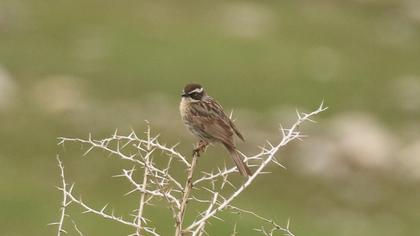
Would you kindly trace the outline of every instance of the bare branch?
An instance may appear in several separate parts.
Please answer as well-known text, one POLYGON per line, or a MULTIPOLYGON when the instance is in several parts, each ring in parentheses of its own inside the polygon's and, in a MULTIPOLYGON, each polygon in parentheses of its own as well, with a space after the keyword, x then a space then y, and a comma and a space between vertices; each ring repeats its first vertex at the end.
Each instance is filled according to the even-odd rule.
MULTIPOLYGON (((137 231, 136 233, 140 236, 141 234, 140 229, 142 228, 143 214, 143 209, 144 209, 146 193, 144 192, 141 193, 141 194, 138 211, 137 220, 137 224, 138 226, 137 231)), ((143 179, 143 187, 147 187, 146 186, 148 179, 148 169, 146 168, 144 168, 143 179)))
POLYGON ((58 165, 60 169, 60 177, 61 175, 62 184, 61 188, 63 193, 63 198, 61 208, 61 213, 60 218, 58 224, 58 229, 57 236, 60 236, 62 232, 66 233, 66 232, 63 228, 64 220, 66 213, 65 213, 67 205, 69 204, 67 201, 67 197, 66 190, 67 186, 65 180, 64 172, 64 168, 60 159, 59 158, 58 154, 56 158, 57 159, 58 165))
POLYGON ((84 213, 91 213, 102 217, 103 218, 115 221, 125 225, 137 228, 137 224, 135 223, 124 220, 123 217, 119 216, 120 217, 114 216, 113 212, 112 214, 108 214, 103 211, 106 209, 102 208, 101 210, 96 210, 92 208, 86 204, 80 199, 78 199, 68 192, 66 192, 66 194, 73 202, 77 204, 85 210, 84 213))
POLYGON ((230 205, 229 204, 228 208, 239 212, 248 214, 254 216, 254 217, 267 223, 272 225, 273 227, 269 235, 271 235, 275 232, 273 231, 281 231, 286 236, 295 236, 290 230, 290 221, 289 219, 285 227, 281 226, 275 222, 274 221, 274 220, 263 217, 259 215, 254 212, 246 210, 230 205))
POLYGON ((287 144, 291 141, 300 137, 300 133, 297 130, 300 125, 311 117, 318 114, 327 109, 323 107, 323 102, 316 110, 310 113, 304 115, 298 114, 298 118, 292 126, 285 134, 279 144, 278 144, 267 151, 268 156, 266 158, 259 166, 254 172, 254 174, 247 179, 248 180, 228 198, 216 208, 206 215, 192 223, 186 230, 190 231, 199 226, 204 221, 206 221, 217 213, 225 208, 249 186, 250 186, 257 176, 262 173, 263 169, 270 163, 278 152, 280 148, 287 144))
POLYGON ((78 236, 83 236, 83 234, 80 230, 76 224, 74 220, 72 220, 72 223, 76 232, 80 235, 78 236))
MULTIPOLYGON (((253 170, 253 174, 241 183, 234 182, 236 178, 232 178, 233 174, 238 172, 237 168, 224 166, 196 174, 198 155, 196 151, 190 162, 186 156, 176 150, 176 145, 168 146, 159 142, 158 135, 153 136, 148 122, 145 138, 141 138, 133 131, 128 135, 120 135, 117 129, 111 137, 97 140, 93 139, 91 134, 85 139, 59 137, 59 144, 63 145, 67 142, 74 142, 88 146, 82 156, 89 154, 95 149, 99 149, 122 160, 134 163, 133 169, 123 169, 121 174, 114 176, 126 179, 132 186, 126 195, 136 193, 137 207, 128 214, 132 217, 128 220, 109 211, 106 204, 101 210, 93 208, 75 196, 72 192, 74 185, 68 186, 64 175, 64 167, 57 155, 58 164, 61 174, 61 186, 57 188, 62 192, 63 197, 61 202, 60 219, 53 225, 58 225, 57 236, 67 233, 64 229, 65 218, 69 205, 77 205, 83 209, 84 213, 89 213, 132 228, 135 236, 146 235, 157 236, 156 228, 148 226, 161 222, 151 222, 147 217, 146 207, 150 207, 162 203, 167 203, 175 223, 175 236, 182 236, 186 235, 199 236, 207 234, 206 230, 210 219, 221 219, 218 213, 223 210, 251 215, 265 225, 254 230, 266 235, 272 236, 276 233, 281 233, 287 236, 294 236, 289 227, 289 221, 286 226, 282 226, 270 219, 250 211, 232 205, 233 201, 243 193, 254 181, 258 176, 270 173, 265 170, 270 163, 285 169, 276 156, 290 141, 301 140, 306 136, 298 129, 303 122, 316 122, 312 117, 328 109, 321 104, 317 109, 310 113, 303 113, 296 110, 297 118, 290 128, 280 127, 281 140, 274 143, 267 141, 258 153, 249 156, 241 153, 243 159, 253 170), (185 223, 186 213, 190 201, 200 205, 200 212, 189 225, 185 223), (187 170, 186 180, 177 177, 182 170, 187 170), (156 157, 156 151, 161 151, 163 156, 156 157), (174 166, 176 159, 181 164, 174 166), (181 170, 177 167, 181 165, 181 170), (184 185, 180 184, 185 181, 184 185)), ((72 221, 75 230, 80 236, 84 236, 73 220, 72 221)), ((235 223, 232 235, 237 235, 238 231, 235 223)), ((159 228, 158 224, 153 226, 159 228)))
MULTIPOLYGON (((217 201, 217 199, 219 195, 219 193, 213 191, 213 197, 205 213, 203 214, 205 215, 209 214, 214 207, 217 201)), ((194 236, 198 234, 200 236, 203 234, 206 221, 203 221, 196 229, 193 233, 192 235, 194 236)))
POLYGON ((183 232, 183 223, 186 209, 188 200, 191 193, 191 191, 193 187, 193 177, 194 171, 196 167, 197 159, 198 157, 196 152, 193 156, 192 160, 191 165, 188 171, 187 181, 186 181, 183 193, 182 200, 176 220, 176 231, 175 236, 182 236, 183 232))

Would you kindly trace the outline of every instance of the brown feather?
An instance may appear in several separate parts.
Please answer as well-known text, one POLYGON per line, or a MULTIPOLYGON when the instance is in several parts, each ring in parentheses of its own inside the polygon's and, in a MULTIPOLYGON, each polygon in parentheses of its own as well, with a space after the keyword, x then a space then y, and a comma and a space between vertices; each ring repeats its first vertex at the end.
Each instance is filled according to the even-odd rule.
POLYGON ((230 125, 234 131, 237 136, 243 141, 245 141, 244 138, 240 132, 231 120, 230 121, 230 125))
POLYGON ((223 143, 226 148, 229 152, 229 153, 237 167, 241 175, 246 176, 251 176, 252 174, 251 170, 250 170, 246 164, 247 163, 244 163, 239 155, 239 154, 235 147, 231 146, 227 144, 223 143))
MULTIPOLYGON (((234 144, 234 133, 244 142, 244 139, 242 135, 228 116, 224 113, 223 108, 218 102, 203 92, 203 95, 198 102, 185 99, 181 100, 180 108, 181 114, 185 124, 192 133, 202 140, 209 142, 220 142, 225 146, 241 174, 245 176, 251 176, 252 172, 242 160, 234 144)), ((199 85, 194 84, 187 86, 184 90, 184 92, 196 89, 199 85)))

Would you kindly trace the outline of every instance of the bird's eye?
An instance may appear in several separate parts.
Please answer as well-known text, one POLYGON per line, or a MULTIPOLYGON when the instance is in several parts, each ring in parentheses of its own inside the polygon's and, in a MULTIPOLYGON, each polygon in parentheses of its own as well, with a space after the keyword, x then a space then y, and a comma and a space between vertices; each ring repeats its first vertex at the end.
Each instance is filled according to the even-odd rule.
POLYGON ((198 100, 200 96, 200 94, 196 92, 194 92, 190 94, 190 97, 194 99, 198 100))

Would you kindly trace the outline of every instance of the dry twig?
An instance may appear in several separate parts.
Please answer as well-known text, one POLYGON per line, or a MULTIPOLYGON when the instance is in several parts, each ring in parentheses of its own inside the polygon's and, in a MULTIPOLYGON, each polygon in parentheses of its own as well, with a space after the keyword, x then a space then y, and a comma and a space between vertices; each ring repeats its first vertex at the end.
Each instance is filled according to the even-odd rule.
MULTIPOLYGON (((139 197, 138 204, 132 219, 125 219, 120 216, 115 216, 114 211, 107 211, 107 205, 99 210, 92 207, 73 194, 74 185, 69 187, 66 182, 63 165, 59 157, 57 159, 61 174, 61 189, 63 196, 59 222, 53 224, 58 225, 57 235, 65 234, 64 225, 66 210, 70 204, 77 205, 83 209, 85 213, 89 213, 131 227, 134 231, 133 235, 160 235, 156 230, 159 225, 151 226, 153 222, 145 218, 145 208, 155 202, 164 202, 171 211, 174 219, 175 236, 181 236, 187 233, 200 236, 206 233, 205 229, 208 222, 211 218, 220 219, 217 214, 223 210, 228 210, 248 214, 269 225, 272 229, 268 230, 263 227, 256 230, 266 235, 273 235, 276 231, 288 236, 294 236, 289 227, 289 223, 285 226, 281 226, 270 219, 259 215, 251 211, 234 206, 232 202, 248 188, 270 163, 283 167, 276 158, 276 154, 291 141, 305 137, 299 130, 300 125, 306 121, 314 122, 312 117, 326 110, 322 103, 317 109, 310 113, 297 113, 298 119, 289 129, 281 128, 281 141, 274 145, 268 142, 268 146, 255 155, 249 156, 242 154, 244 161, 254 167, 253 175, 247 178, 243 184, 234 183, 230 180, 230 176, 239 171, 234 167, 226 167, 207 173, 195 173, 197 162, 197 155, 193 155, 190 162, 187 157, 176 150, 176 145, 170 147, 160 143, 157 136, 152 136, 149 124, 146 133, 146 139, 139 138, 133 130, 128 136, 121 135, 116 131, 111 137, 99 140, 93 139, 91 135, 86 139, 59 137, 59 144, 74 142, 87 145, 86 155, 95 149, 100 149, 119 159, 133 163, 134 167, 129 170, 123 169, 122 174, 115 176, 126 178, 134 188, 126 194, 137 192, 139 197), (185 217, 189 201, 193 201, 205 206, 203 211, 187 226, 185 226, 185 217), (173 174, 172 168, 174 164, 174 159, 187 169, 187 178, 184 185, 173 174), (165 164, 153 162, 156 151, 162 152, 167 158, 165 164), (141 169, 141 183, 134 180, 133 173, 141 169), (195 192, 207 195, 208 199, 200 199, 195 196, 195 192), (233 187, 234 191, 222 191, 226 185, 233 187)), ((75 229, 78 234, 83 235, 76 225, 72 220, 75 229)), ((232 235, 237 235, 236 224, 232 235)))

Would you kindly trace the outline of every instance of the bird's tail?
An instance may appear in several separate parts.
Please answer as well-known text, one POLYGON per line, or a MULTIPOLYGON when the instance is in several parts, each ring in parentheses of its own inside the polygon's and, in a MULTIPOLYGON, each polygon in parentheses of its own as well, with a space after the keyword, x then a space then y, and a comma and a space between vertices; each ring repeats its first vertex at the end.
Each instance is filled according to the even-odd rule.
POLYGON ((235 163, 241 175, 246 176, 251 176, 252 174, 251 170, 248 167, 242 160, 238 152, 235 148, 230 145, 226 144, 223 145, 228 149, 230 155, 235 163))

